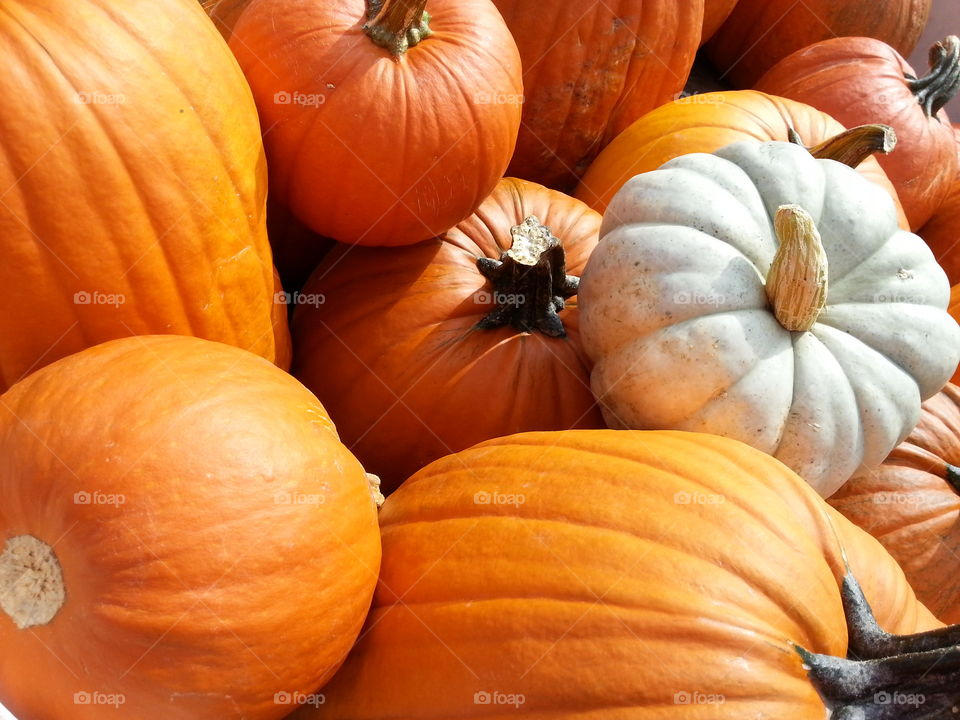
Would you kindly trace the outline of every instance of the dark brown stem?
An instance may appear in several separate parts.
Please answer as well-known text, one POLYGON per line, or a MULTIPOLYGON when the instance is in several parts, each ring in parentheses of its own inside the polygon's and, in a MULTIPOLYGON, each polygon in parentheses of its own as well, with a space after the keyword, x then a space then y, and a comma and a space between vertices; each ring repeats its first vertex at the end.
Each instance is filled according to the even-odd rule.
POLYGON ((523 332, 539 331, 551 337, 564 337, 566 333, 558 313, 565 305, 565 299, 575 295, 578 289, 579 278, 566 275, 564 250, 559 239, 534 216, 529 216, 519 225, 513 227, 511 231, 513 241, 510 249, 502 253, 499 260, 483 257, 477 260, 477 268, 492 284, 492 293, 482 292, 496 305, 477 325, 478 329, 496 328, 507 324, 523 332))
POLYGON ((831 159, 847 165, 852 168, 856 168, 866 159, 876 153, 888 154, 895 148, 897 141, 896 134, 892 127, 880 124, 870 124, 856 127, 845 131, 814 146, 807 147, 794 129, 790 128, 788 132, 788 141, 805 147, 816 159, 831 159))
POLYGON ((841 591, 849 638, 847 659, 813 653, 801 648, 797 648, 811 679, 835 720, 923 720, 955 716, 960 710, 960 624, 927 632, 904 636, 891 635, 880 627, 856 579, 848 570, 841 591))
POLYGON ((929 57, 930 73, 924 77, 918 78, 907 75, 905 79, 927 117, 933 117, 960 91, 960 38, 951 35, 931 47, 929 57))
POLYGON ((960 495, 960 468, 947 463, 945 478, 946 482, 960 495))
POLYGON ((386 49, 396 57, 401 56, 410 48, 431 34, 429 26, 430 15, 425 11, 426 0, 367 0, 367 22, 363 27, 364 32, 377 45, 386 49))

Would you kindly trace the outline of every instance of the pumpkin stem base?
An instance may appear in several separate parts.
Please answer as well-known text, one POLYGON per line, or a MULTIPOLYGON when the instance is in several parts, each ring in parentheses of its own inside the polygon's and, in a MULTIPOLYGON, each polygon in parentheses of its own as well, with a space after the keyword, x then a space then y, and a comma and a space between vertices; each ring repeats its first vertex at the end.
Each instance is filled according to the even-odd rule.
POLYGON ((510 249, 502 253, 500 260, 482 257, 477 260, 478 270, 491 282, 493 289, 491 297, 496 306, 476 325, 479 330, 509 325, 522 332, 538 331, 550 337, 565 337, 566 333, 558 313, 565 307, 565 299, 575 295, 578 289, 579 279, 565 274, 565 254, 560 240, 534 216, 529 216, 519 225, 513 227, 511 231, 513 243, 510 249))
POLYGON ((813 653, 797 647, 811 680, 836 720, 920 720, 943 717, 955 717, 960 711, 960 624, 912 635, 899 636, 888 633, 880 627, 856 579, 848 572, 840 589, 849 633, 848 654, 847 659, 813 653))
POLYGON ((907 84, 917 99, 927 117, 933 117, 960 91, 960 38, 951 35, 931 47, 929 56, 930 74, 920 78, 906 77, 907 84))
POLYGON ((65 590, 61 567, 52 547, 31 535, 21 535, 7 539, 0 561, 0 607, 11 619, 19 630, 46 624, 54 618, 65 602, 65 590))
POLYGON ((429 24, 430 16, 425 10, 426 0, 367 0, 366 14, 368 21, 363 27, 363 31, 375 44, 388 50, 394 57, 399 58, 411 47, 416 45, 431 34, 429 24))

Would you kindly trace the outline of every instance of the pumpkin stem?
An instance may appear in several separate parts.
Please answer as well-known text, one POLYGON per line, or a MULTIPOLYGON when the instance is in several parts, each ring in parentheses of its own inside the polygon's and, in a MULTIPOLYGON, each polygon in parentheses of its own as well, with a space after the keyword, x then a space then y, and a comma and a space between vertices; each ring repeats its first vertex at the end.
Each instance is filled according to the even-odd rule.
POLYGON ((368 482, 371 495, 378 509, 382 506, 385 501, 385 498, 381 491, 381 481, 380 477, 372 473, 367 472, 366 475, 368 482))
POLYGON ((945 480, 959 495, 960 493, 960 468, 947 463, 946 467, 945 480))
POLYGON ((849 129, 812 147, 805 146, 798 133, 791 127, 788 131, 788 141, 806 148, 816 159, 831 159, 855 169, 866 159, 876 153, 888 154, 895 148, 897 141, 896 133, 891 126, 880 124, 868 124, 849 129))
POLYGON ((814 324, 825 305, 827 289, 827 259, 819 233, 811 216, 802 208, 796 205, 784 205, 779 207, 774 219, 774 226, 779 242, 779 247, 770 267, 765 284, 767 296, 781 325, 789 331, 802 332, 809 330, 814 324))
POLYGON ((386 49, 397 58, 403 55, 407 50, 431 34, 429 26, 430 16, 425 10, 426 0, 367 0, 367 8, 366 12, 367 22, 363 27, 363 31, 377 45, 386 49))
POLYGON ((796 646, 812 681, 834 718, 868 720, 919 720, 938 717, 954 717, 960 709, 960 624, 912 635, 898 636, 885 632, 878 624, 857 580, 848 570, 841 591, 849 638, 847 659, 813 653, 796 646))
POLYGON ((927 117, 933 117, 960 91, 960 38, 951 35, 931 47, 929 57, 930 73, 924 77, 918 78, 906 75, 906 83, 917 99, 927 117))
POLYGON ((20 535, 8 539, 0 559, 0 607, 11 619, 18 629, 48 624, 56 615, 65 602, 65 588, 60 564, 50 545, 30 535, 20 535))
POLYGON ((480 329, 500 327, 507 324, 523 332, 539 331, 551 337, 565 337, 566 333, 558 313, 565 305, 565 300, 578 292, 579 279, 565 274, 565 254, 560 240, 534 216, 528 216, 523 222, 511 229, 512 247, 503 253, 498 261, 484 256, 477 260, 477 268, 493 285, 493 294, 484 293, 496 306, 475 326, 480 329))

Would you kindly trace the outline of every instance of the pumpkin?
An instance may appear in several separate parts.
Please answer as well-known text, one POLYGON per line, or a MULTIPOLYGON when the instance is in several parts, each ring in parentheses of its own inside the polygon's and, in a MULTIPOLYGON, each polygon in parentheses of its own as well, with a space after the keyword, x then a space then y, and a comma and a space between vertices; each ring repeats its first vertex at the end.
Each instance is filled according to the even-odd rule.
POLYGON ((336 0, 320 3, 313 0, 251 0, 235 24, 229 43, 250 83, 264 127, 272 194, 313 232, 344 242, 365 245, 406 245, 439 235, 469 215, 493 188, 507 166, 516 142, 523 96, 519 52, 491 0, 430 0, 425 12, 423 0, 336 0))
POLYGON ((829 114, 848 127, 867 122, 883 122, 894 128, 897 139, 897 151, 877 158, 896 189, 912 229, 922 226, 942 202, 958 169, 957 152, 953 130, 942 108, 960 86, 960 39, 952 35, 931 50, 931 74, 918 79, 914 70, 895 50, 879 40, 868 38, 832 38, 795 52, 782 60, 763 76, 756 86, 758 90, 809 104, 829 114))
POLYGON ((257 115, 246 84, 232 57, 195 0, 172 0, 161 5, 143 0, 118 5, 107 0, 51 0, 45 3, 10 0, 0 18, 0 91, 10 99, 0 110, 0 256, 0 391, 46 363, 106 340, 136 334, 163 333, 193 335, 237 345, 287 367, 290 353, 285 307, 273 303, 277 288, 264 222, 266 175, 257 115))
POLYGON ((772 458, 732 440, 693 433, 585 430, 517 435, 487 442, 432 464, 408 480, 380 510, 384 552, 381 577, 364 634, 344 666, 323 691, 325 702, 294 717, 346 720, 482 718, 614 718, 620 720, 781 718, 823 720, 830 706, 836 717, 887 718, 874 693, 925 693, 922 708, 905 707, 900 718, 945 717, 958 702, 957 626, 944 630, 916 600, 897 565, 874 539, 831 510, 794 474, 772 458), (906 653, 895 659, 863 639, 878 624, 889 633, 929 633, 895 641, 906 653), (874 672, 857 687, 850 681, 862 670, 874 672), (825 666, 836 668, 835 683, 824 683, 825 666), (861 707, 867 715, 843 714, 861 707), (918 714, 941 709, 946 715, 918 714))
POLYGON ((575 279, 596 244, 601 217, 567 195, 519 179, 504 179, 473 215, 439 238, 407 248, 377 249, 338 247, 329 254, 308 282, 292 319, 297 345, 293 372, 327 406, 344 440, 369 471, 379 475, 387 492, 432 460, 487 439, 520 431, 604 427, 590 389, 588 362, 579 342, 575 279))
POLYGON ((276 266, 286 292, 285 299, 290 310, 302 299, 298 293, 312 272, 335 244, 333 240, 317 235, 304 226, 284 207, 272 197, 268 197, 267 208, 267 228, 276 266))
POLYGON ((893 204, 885 191, 842 163, 816 159, 795 144, 743 141, 710 154, 683 155, 626 183, 605 212, 599 244, 585 268, 580 289, 582 341, 595 364, 590 379, 610 427, 692 430, 732 437, 772 454, 805 478, 822 496, 829 497, 859 469, 864 473, 876 467, 919 421, 921 401, 939 391, 960 362, 960 327, 946 312, 950 285, 922 239, 898 228, 893 204))
POLYGON ((960 622, 960 467, 960 388, 949 383, 943 390, 923 403, 920 422, 876 471, 853 478, 830 499, 830 504, 854 523, 877 538, 902 567, 908 580, 922 602, 943 622, 960 622))
POLYGON ((599 3, 590 0, 539 2, 528 0, 494 0, 518 44, 522 58, 524 95, 522 124, 507 174, 570 192, 597 153, 628 125, 648 111, 678 96, 689 74, 699 42, 704 0, 617 0, 599 3))
POLYGON ((787 55, 820 41, 835 37, 856 36, 872 37, 884 41, 905 57, 910 55, 927 23, 932 0, 787 0, 739 0, 725 22, 705 47, 709 58, 721 73, 738 88, 750 87, 768 70, 787 55))
POLYGON ((363 468, 339 440, 330 419, 315 398, 289 375, 250 353, 218 343, 175 336, 143 336, 98 345, 38 371, 0 397, 0 642, 0 698, 18 717, 35 719, 116 717, 157 718, 280 718, 292 709, 283 699, 313 693, 342 662, 364 620, 376 581, 380 551, 376 511, 363 468))
MULTIPOLYGON (((594 161, 574 195, 602 214, 616 193, 632 176, 652 170, 680 155, 697 152, 711 153, 727 145, 746 139, 788 141, 791 129, 807 145, 816 146, 844 132, 844 127, 829 116, 807 105, 753 91, 722 91, 694 95, 660 107, 639 119, 605 148, 594 161)), ((902 214, 894 189, 875 159, 868 158, 857 169, 872 181, 883 186, 895 200, 898 212, 902 214)), ((902 227, 907 227, 906 218, 902 217, 902 227)))
POLYGON ((234 26, 250 0, 201 0, 201 4, 224 38, 229 41, 234 26))
POLYGON ((938 261, 943 267, 951 283, 955 284, 960 283, 960 231, 957 224, 960 219, 960 131, 954 126, 953 134, 956 145, 958 170, 954 176, 943 201, 927 222, 917 231, 932 249, 938 261))
POLYGON ((737 3, 737 0, 705 0, 704 5, 704 16, 700 42, 701 45, 712 37, 730 14, 737 3))

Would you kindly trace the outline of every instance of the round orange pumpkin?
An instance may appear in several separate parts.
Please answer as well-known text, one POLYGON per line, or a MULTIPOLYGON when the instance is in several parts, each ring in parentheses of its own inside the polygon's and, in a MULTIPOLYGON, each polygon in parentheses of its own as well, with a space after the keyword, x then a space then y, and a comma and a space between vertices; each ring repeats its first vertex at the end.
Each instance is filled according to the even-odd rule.
POLYGON ((235 23, 229 43, 250 83, 264 127, 264 140, 270 168, 271 193, 314 232, 343 242, 367 245, 405 245, 440 235, 470 214, 493 188, 507 166, 516 141, 522 102, 520 56, 510 33, 490 0, 429 0, 399 0, 251 0, 235 23))
POLYGON ((491 441, 437 461, 410 478, 381 508, 384 556, 381 577, 364 634, 345 665, 324 690, 325 703, 297 716, 346 720, 487 718, 659 720, 773 718, 824 720, 829 703, 834 717, 878 718, 875 692, 924 691, 923 713, 960 702, 956 652, 960 626, 926 637, 931 655, 917 657, 916 638, 900 642, 896 658, 863 639, 872 625, 865 604, 856 601, 856 578, 881 627, 896 634, 932 630, 941 626, 916 600, 898 566, 875 540, 830 509, 800 478, 769 456, 726 438, 689 433, 590 430, 523 434, 491 441), (851 703, 836 700, 837 693, 851 689, 851 674, 863 681, 851 703), (848 709, 873 705, 872 715, 843 714, 848 709), (833 666, 832 682, 822 683, 823 666, 833 666), (886 684, 871 688, 879 669, 886 684))
POLYGON ((723 75, 738 88, 749 88, 769 69, 787 55, 820 41, 835 37, 860 36, 876 38, 889 44, 905 57, 910 55, 926 25, 932 0, 738 0, 732 12, 706 46, 710 60, 723 75))
POLYGON ((385 249, 335 247, 306 284, 293 321, 297 347, 293 372, 318 396, 330 412, 345 442, 370 471, 380 476, 387 492, 430 461, 481 441, 522 430, 604 427, 589 385, 589 367, 579 342, 577 305, 564 273, 578 276, 596 243, 601 216, 566 195, 523 180, 504 179, 474 214, 440 238, 407 248, 385 249), (528 241, 545 239, 538 228, 546 226, 559 241, 558 247, 534 249, 528 241), (531 215, 543 225, 522 225, 531 215), (539 254, 537 265, 524 265, 539 254))
POLYGON ((923 403, 920 423, 875 472, 852 479, 828 501, 850 520, 876 537, 900 564, 921 601, 943 622, 960 622, 960 466, 960 388, 949 383, 941 392, 923 403))
POLYGON ((113 2, 109 0, 9 0, 0 14, 0 94, 17 100, 0 106, 0 306, 0 391, 42 365, 102 341, 137 334, 162 333, 193 335, 236 345, 287 367, 290 353, 285 307, 273 303, 277 285, 265 229, 266 170, 256 110, 241 72, 196 0, 113 2))
MULTIPOLYGON (((843 132, 845 128, 828 115, 808 105, 754 91, 721 91, 691 96, 660 107, 639 119, 602 151, 581 181, 575 195, 599 212, 604 212, 611 199, 624 183, 635 175, 659 168, 663 163, 680 155, 697 152, 711 153, 724 146, 747 139, 789 141, 791 128, 807 146, 816 146, 843 132)), ((894 189, 875 159, 868 158, 856 167, 867 178, 883 186, 894 199, 902 226, 906 228, 906 220, 894 189)))
POLYGON ((113 341, 78 353, 36 372, 0 397, 0 659, 0 699, 21 718, 35 720, 169 719, 281 718, 292 709, 284 700, 315 692, 342 662, 363 622, 376 581, 380 552, 376 512, 363 468, 339 440, 330 419, 315 398, 290 376, 257 356, 223 344, 175 336, 146 336, 113 341))
POLYGON ((517 41, 522 60, 524 96, 522 120, 516 148, 506 174, 570 192, 598 152, 639 116, 678 96, 689 74, 699 42, 704 0, 608 0, 600 3, 593 0, 493 0, 517 41))
POLYGON ((917 232, 924 239, 934 252, 935 256, 944 269, 951 283, 955 284, 960 283, 960 129, 953 125, 953 136, 958 157, 958 171, 954 176, 943 201, 929 219, 917 232))
POLYGON ((960 39, 952 36, 932 48, 930 74, 919 79, 911 66, 891 47, 879 40, 860 37, 832 38, 802 49, 784 58, 766 73, 755 86, 757 90, 812 105, 849 127, 873 122, 889 124, 895 130, 897 139, 896 151, 877 158, 897 192, 912 229, 922 226, 942 202, 958 169, 957 152, 953 131, 943 107, 960 86, 960 39))

